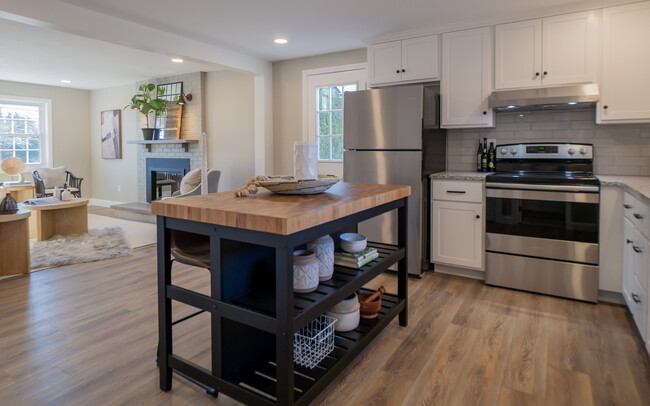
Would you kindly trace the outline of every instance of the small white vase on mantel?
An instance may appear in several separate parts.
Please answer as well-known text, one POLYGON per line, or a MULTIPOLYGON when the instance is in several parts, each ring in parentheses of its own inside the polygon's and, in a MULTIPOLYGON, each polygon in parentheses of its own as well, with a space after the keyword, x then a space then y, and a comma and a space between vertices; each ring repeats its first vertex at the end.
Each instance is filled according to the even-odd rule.
POLYGON ((319 281, 326 281, 332 278, 334 266, 334 241, 328 234, 307 243, 307 249, 315 253, 319 264, 319 281))

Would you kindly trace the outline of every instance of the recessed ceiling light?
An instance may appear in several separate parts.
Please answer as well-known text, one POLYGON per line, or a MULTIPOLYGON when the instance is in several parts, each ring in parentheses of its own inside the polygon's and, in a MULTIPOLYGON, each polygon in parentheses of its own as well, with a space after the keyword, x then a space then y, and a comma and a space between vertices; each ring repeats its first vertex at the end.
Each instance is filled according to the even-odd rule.
POLYGON ((59 82, 66 84, 68 84, 73 83, 69 80, 62 80, 59 82))
POLYGON ((576 102, 568 102, 568 105, 575 105, 578 103, 576 102))
POLYGON ((289 41, 287 39, 282 38, 278 38, 274 39, 274 41, 276 44, 285 44, 289 41))
POLYGON ((517 107, 514 105, 510 105, 506 107, 509 109, 512 109, 517 107))
POLYGON ((183 59, 178 58, 174 58, 170 60, 173 62, 178 63, 182 63, 183 61, 183 59))

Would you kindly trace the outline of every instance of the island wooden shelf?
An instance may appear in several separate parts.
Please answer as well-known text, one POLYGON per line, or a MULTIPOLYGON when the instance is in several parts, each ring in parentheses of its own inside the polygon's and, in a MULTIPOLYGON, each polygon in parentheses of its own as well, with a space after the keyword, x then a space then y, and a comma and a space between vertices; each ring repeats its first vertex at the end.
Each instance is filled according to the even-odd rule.
POLYGON ((157 215, 158 241, 158 289, 159 345, 158 360, 161 390, 171 390, 173 372, 192 381, 214 396, 221 392, 247 405, 307 405, 396 317, 404 328, 408 322, 407 267, 407 204, 411 189, 407 186, 359 184, 340 182, 325 193, 306 196, 275 195, 263 190, 256 197, 235 198, 231 192, 174 198, 152 203, 152 213, 157 215), (388 244, 384 241, 367 243, 377 249, 379 258, 357 270, 336 266, 331 280, 320 282, 316 292, 297 293, 293 292, 293 252, 318 237, 330 234, 336 241, 341 233, 356 230, 358 223, 397 210, 397 245, 388 244), (294 364, 294 334, 355 291, 397 263, 398 284, 396 294, 384 294, 380 316, 374 320, 363 320, 355 331, 336 333, 334 350, 311 370, 294 364), (209 238, 210 295, 203 294, 173 284, 171 250, 173 230, 203 235, 209 238), (210 312, 211 348, 211 368, 207 369, 174 353, 172 327, 182 328, 182 322, 203 312, 210 312), (172 322, 172 300, 197 308, 197 312, 172 322))
POLYGON ((196 140, 179 139, 177 140, 131 140, 127 141, 127 144, 137 144, 144 145, 150 153, 152 145, 161 145, 176 144, 180 144, 184 149, 187 153, 190 144, 198 143, 200 141, 196 140))

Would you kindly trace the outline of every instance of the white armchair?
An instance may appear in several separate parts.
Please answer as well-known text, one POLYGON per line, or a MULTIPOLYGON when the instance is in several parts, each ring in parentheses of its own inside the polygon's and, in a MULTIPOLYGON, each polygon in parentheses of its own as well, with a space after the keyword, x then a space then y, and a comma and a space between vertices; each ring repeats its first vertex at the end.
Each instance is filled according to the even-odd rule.
MULTIPOLYGON (((172 197, 199 195, 201 192, 201 170, 198 168, 190 171, 181 179, 180 190, 173 193, 172 197)), ((208 169, 207 177, 208 193, 216 193, 218 190, 218 186, 221 172, 218 170, 214 170, 208 169)))

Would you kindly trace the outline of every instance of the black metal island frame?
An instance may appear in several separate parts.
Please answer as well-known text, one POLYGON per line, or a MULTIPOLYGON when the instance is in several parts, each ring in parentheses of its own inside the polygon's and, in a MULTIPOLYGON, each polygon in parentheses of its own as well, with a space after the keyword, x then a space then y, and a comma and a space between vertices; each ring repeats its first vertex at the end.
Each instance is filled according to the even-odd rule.
POLYGON ((193 381, 215 396, 220 392, 244 403, 254 405, 306 405, 316 398, 339 373, 398 315, 400 326, 407 326, 407 201, 411 189, 407 186, 357 184, 341 182, 325 193, 309 196, 284 196, 262 191, 252 198, 236 198, 227 192, 157 201, 152 204, 152 212, 157 215, 158 263, 159 347, 158 359, 161 390, 171 390, 173 371, 193 381), (391 211, 397 211, 397 245, 368 242, 379 251, 379 259, 358 270, 336 266, 332 280, 320 283, 315 293, 293 293, 293 251, 311 240, 348 229, 363 221, 391 211), (384 293, 379 317, 373 320, 362 320, 358 328, 350 332, 336 332, 334 350, 313 369, 297 366, 293 360, 294 334, 312 321, 394 264, 398 267, 398 290, 396 294, 384 293), (172 284, 171 230, 195 233, 209 237, 210 297, 172 284), (172 301, 177 301, 211 314, 211 371, 173 353, 172 338, 172 301))

